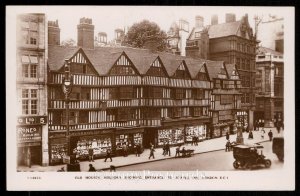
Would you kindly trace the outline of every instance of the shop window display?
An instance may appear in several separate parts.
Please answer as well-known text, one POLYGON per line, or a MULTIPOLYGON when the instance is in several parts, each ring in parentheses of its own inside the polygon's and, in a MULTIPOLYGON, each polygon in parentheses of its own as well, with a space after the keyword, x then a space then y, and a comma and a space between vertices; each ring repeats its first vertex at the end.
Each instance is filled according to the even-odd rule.
POLYGON ((184 128, 179 128, 175 129, 170 129, 158 130, 158 144, 159 146, 164 144, 164 142, 169 142, 170 145, 179 144, 184 143, 184 136, 183 132, 184 128))
POLYGON ((107 149, 111 149, 112 147, 111 138, 107 136, 98 137, 100 136, 97 137, 83 138, 82 138, 78 141, 77 142, 77 146, 73 149, 73 153, 78 155, 79 159, 84 159, 88 158, 88 150, 89 148, 93 148, 94 152, 94 157, 102 156, 106 154, 107 149))
POLYGON ((51 147, 51 163, 53 164, 57 163, 61 163, 63 162, 63 158, 67 153, 67 143, 62 143, 60 144, 52 144, 51 147))
POLYGON ((142 133, 136 133, 134 134, 133 135, 134 141, 134 145, 140 144, 141 146, 142 144, 143 138, 142 133))
POLYGON ((132 136, 127 134, 123 134, 121 135, 117 135, 116 138, 116 150, 122 150, 123 146, 123 145, 127 145, 128 147, 132 147, 132 142, 131 144, 132 138, 132 136))
POLYGON ((198 140, 202 140, 206 138, 206 126, 204 125, 199 125, 197 126, 188 126, 186 129, 186 141, 191 142, 193 141, 193 137, 198 137, 198 140))

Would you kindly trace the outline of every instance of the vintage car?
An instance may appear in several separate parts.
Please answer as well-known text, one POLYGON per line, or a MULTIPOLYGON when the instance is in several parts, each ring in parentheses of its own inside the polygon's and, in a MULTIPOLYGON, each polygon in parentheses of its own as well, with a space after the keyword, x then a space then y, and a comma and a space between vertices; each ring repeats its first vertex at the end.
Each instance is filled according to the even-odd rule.
POLYGON ((272 149, 273 153, 276 154, 279 160, 282 161, 284 160, 284 138, 282 137, 275 137, 273 138, 272 149))
POLYGON ((262 149, 263 147, 264 146, 256 145, 237 145, 233 147, 233 156, 235 160, 233 163, 233 167, 236 169, 240 167, 242 168, 246 168, 250 169, 255 166, 263 165, 267 168, 269 168, 271 165, 271 160, 267 159, 264 158, 266 157, 262 154, 262 150, 260 154, 259 155, 258 149, 262 149))

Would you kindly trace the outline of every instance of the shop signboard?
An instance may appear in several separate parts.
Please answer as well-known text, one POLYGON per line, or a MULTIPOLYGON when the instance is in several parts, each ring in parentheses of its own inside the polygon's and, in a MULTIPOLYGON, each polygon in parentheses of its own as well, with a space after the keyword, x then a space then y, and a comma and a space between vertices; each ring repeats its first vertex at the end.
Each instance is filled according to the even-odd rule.
POLYGON ((41 128, 38 126, 25 126, 23 127, 17 127, 17 138, 19 143, 28 142, 34 142, 41 141, 42 137, 41 132, 41 128))
POLYGON ((18 117, 17 122, 20 125, 45 125, 47 122, 47 116, 27 116, 25 117, 18 117))

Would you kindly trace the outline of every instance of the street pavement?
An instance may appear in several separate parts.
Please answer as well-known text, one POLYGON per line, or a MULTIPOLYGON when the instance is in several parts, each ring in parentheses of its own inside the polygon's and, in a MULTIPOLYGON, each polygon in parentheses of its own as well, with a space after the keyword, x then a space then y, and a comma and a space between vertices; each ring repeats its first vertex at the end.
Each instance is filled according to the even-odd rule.
MULTIPOLYGON (((149 159, 150 149, 145 149, 143 153, 138 158, 133 154, 131 154, 126 157, 112 157, 113 161, 111 163, 110 161, 104 162, 104 159, 97 159, 93 162, 85 161, 80 162, 80 169, 84 172, 89 170, 89 164, 93 164, 94 167, 99 171, 104 170, 108 170, 112 164, 116 168, 133 165, 156 161, 159 161, 167 159, 174 159, 175 151, 176 147, 171 147, 171 156, 166 156, 162 155, 162 148, 156 148, 154 154, 156 159, 149 159)), ((199 154, 212 152, 220 150, 224 150, 226 142, 225 136, 217 138, 202 141, 198 143, 198 146, 194 146, 190 144, 181 145, 187 149, 193 149, 195 154, 199 154)), ((250 144, 259 143, 263 142, 268 141, 268 133, 270 129, 272 130, 274 137, 279 136, 283 136, 284 132, 285 131, 281 131, 279 135, 275 128, 265 128, 264 138, 261 137, 261 131, 253 131, 253 139, 248 139, 248 133, 244 132, 243 135, 245 144, 250 144)), ((37 165, 33 165, 31 168, 24 166, 20 166, 17 170, 21 172, 30 171, 28 172, 33 172, 37 171, 44 172, 56 171, 63 167, 64 167, 66 171, 66 164, 62 164, 64 165, 48 166, 45 167, 37 165)), ((230 135, 230 142, 236 141, 236 134, 234 135, 230 135)))
MULTIPOLYGON (((213 151, 215 152, 197 154, 191 157, 180 158, 172 159, 168 159, 160 161, 144 163, 145 164, 139 164, 121 167, 116 170, 118 171, 178 171, 194 171, 198 170, 199 171, 241 171, 249 169, 242 168, 234 169, 233 165, 234 159, 232 151, 218 150, 220 151, 213 151)), ((264 146, 264 148, 259 150, 259 154, 263 149, 263 154, 266 156, 266 159, 270 159, 272 163, 271 167, 267 168, 263 166, 257 166, 251 170, 268 170, 270 169, 275 170, 282 169, 284 163, 279 161, 276 155, 272 151, 272 142, 262 142, 260 146, 264 146)))

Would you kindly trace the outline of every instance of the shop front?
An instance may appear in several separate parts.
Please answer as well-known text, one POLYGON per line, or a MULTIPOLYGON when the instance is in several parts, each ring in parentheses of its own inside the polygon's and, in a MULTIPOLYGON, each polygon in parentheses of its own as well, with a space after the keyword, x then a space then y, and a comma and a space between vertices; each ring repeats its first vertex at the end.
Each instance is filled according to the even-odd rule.
POLYGON ((124 155, 124 149, 128 150, 127 151, 127 153, 134 153, 135 151, 135 147, 138 145, 142 146, 141 147, 142 150, 143 148, 143 143, 144 129, 142 128, 131 128, 129 129, 117 129, 115 132, 115 149, 116 155, 124 155))
POLYGON ((185 141, 188 142, 192 142, 193 140, 193 138, 197 138, 199 142, 200 141, 205 140, 206 138, 207 126, 205 125, 189 125, 191 126, 186 126, 185 137, 185 141))
POLYGON ((182 127, 168 127, 160 129, 158 129, 157 142, 157 146, 163 146, 164 143, 168 143, 171 145, 176 145, 183 144, 184 142, 184 126, 180 126, 182 127))
POLYGON ((241 112, 237 112, 237 118, 239 122, 243 127, 247 127, 248 125, 248 113, 245 111, 239 111, 241 112))
POLYGON ((33 165, 47 165, 48 159, 44 159, 43 154, 43 151, 48 151, 48 149, 43 147, 43 143, 47 143, 47 137, 43 137, 43 133, 45 134, 47 130, 46 124, 47 118, 46 116, 20 116, 17 120, 17 128, 16 126, 17 132, 17 166, 26 166, 30 167, 33 165))
POLYGON ((221 137, 226 135, 226 133, 233 134, 235 130, 234 129, 234 121, 229 121, 231 122, 224 122, 218 123, 214 125, 213 126, 214 130, 213 133, 213 137, 221 137))
MULTIPOLYGON (((83 130, 81 131, 70 131, 70 150, 71 154, 76 156, 78 160, 87 160, 89 156, 88 152, 89 148, 93 148, 94 159, 100 158, 105 156, 107 149, 113 149, 113 130, 83 130)), ((50 145, 50 162, 52 165, 57 164, 63 164, 63 159, 67 153, 68 148, 67 143, 65 132, 59 133, 50 133, 49 137, 50 145)))
POLYGON ((30 125, 32 126, 21 126, 17 127, 18 155, 18 166, 26 166, 30 167, 33 165, 42 165, 42 127, 40 126, 34 126, 30 125))

